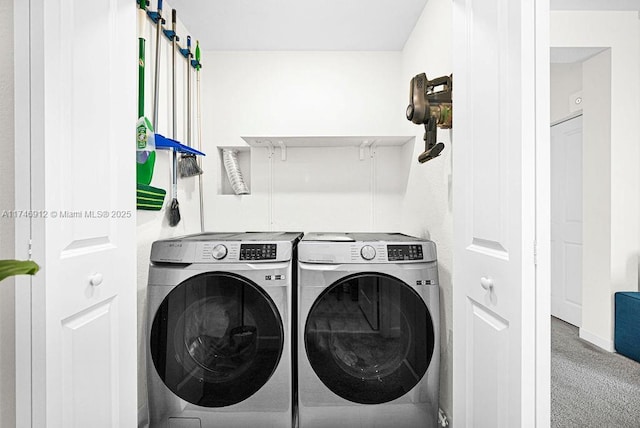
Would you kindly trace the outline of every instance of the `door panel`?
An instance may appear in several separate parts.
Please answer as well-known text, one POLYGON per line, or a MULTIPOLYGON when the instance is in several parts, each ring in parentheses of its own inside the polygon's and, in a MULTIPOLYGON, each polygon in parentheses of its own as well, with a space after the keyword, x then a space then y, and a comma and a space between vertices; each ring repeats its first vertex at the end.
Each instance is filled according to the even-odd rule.
POLYGON ((503 54, 505 41, 508 39, 506 14, 502 13, 503 6, 500 1, 477 1, 469 0, 466 5, 467 11, 473 14, 474 20, 470 30, 472 34, 472 41, 469 47, 469 54, 475 70, 474 74, 482 78, 482 84, 468 85, 469 96, 466 101, 470 102, 468 119, 473 133, 477 136, 477 143, 470 146, 474 163, 466 178, 467 190, 472 200, 473 208, 467 212, 470 238, 473 250, 482 253, 497 251, 506 255, 505 242, 505 220, 508 215, 505 180, 505 163, 507 159, 505 155, 504 132, 494 124, 508 120, 504 102, 505 88, 501 78, 505 72, 506 59, 503 54), (493 119, 488 120, 485 110, 491 112, 493 119))
POLYGON ((529 308, 534 307, 535 291, 534 247, 535 231, 535 42, 535 3, 507 0, 454 0, 453 74, 455 83, 453 104, 455 112, 453 156, 454 197, 454 420, 457 427, 504 427, 529 426, 535 413, 535 389, 535 315, 529 308))
POLYGON ((63 426, 74 426, 111 427, 117 419, 117 409, 112 405, 112 401, 117 392, 118 380, 117 349, 114 345, 118 343, 117 315, 117 301, 110 299, 62 321, 63 335, 62 349, 64 365, 63 376, 63 426), (93 389, 93 394, 88 396, 82 394, 93 389), (101 370, 94 370, 97 366, 101 370))
POLYGON ((469 389, 473 392, 474 400, 470 412, 473 416, 472 426, 487 427, 493 427, 504 426, 500 422, 508 419, 508 408, 500 403, 508 402, 506 394, 508 389, 503 387, 506 381, 507 372, 504 368, 507 362, 508 348, 508 323, 496 314, 487 310, 482 306, 470 301, 469 312, 473 315, 468 318, 469 325, 467 330, 471 332, 468 348, 475 357, 471 362, 473 371, 477 375, 469 378, 469 389), (491 348, 496 352, 490 353, 486 352, 486 348, 491 348))
POLYGON ((551 314, 578 327, 581 327, 582 305, 582 230, 583 225, 582 192, 582 115, 551 127, 551 255, 552 265, 551 288, 551 314))
POLYGON ((17 381, 30 385, 31 393, 20 393, 17 418, 19 426, 58 427, 114 427, 135 426, 137 422, 136 386, 136 319, 135 162, 135 147, 132 132, 137 118, 135 108, 137 64, 135 37, 136 3, 126 0, 91 2, 76 0, 30 0, 28 9, 22 9, 16 21, 29 28, 28 46, 29 54, 17 79, 25 79, 28 92, 16 96, 26 96, 30 102, 21 113, 31 117, 26 140, 30 146, 30 171, 23 176, 31 191, 31 209, 43 213, 31 219, 33 258, 44 268, 33 278, 31 289, 18 299, 31 305, 31 313, 17 318, 17 334, 31 337, 30 345, 20 344, 15 353, 32 362, 17 372, 17 381))

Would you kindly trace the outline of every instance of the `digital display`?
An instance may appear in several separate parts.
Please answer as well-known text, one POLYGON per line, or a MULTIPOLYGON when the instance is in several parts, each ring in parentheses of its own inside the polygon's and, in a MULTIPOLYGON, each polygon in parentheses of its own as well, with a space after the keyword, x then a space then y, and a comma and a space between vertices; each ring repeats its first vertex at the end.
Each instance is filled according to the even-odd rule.
POLYGON ((240 260, 271 260, 276 259, 276 254, 277 244, 241 244, 240 251, 240 260))
POLYGON ((423 260, 422 245, 387 245, 388 261, 418 260, 423 260))

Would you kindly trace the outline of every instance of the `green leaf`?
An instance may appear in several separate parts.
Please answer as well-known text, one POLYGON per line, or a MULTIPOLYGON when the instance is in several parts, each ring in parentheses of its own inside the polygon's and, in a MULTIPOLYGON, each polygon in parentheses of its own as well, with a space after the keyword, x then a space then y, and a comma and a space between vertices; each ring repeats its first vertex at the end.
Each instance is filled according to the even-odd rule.
POLYGON ((39 267, 36 263, 32 261, 6 260, 0 260, 0 281, 4 280, 5 278, 17 275, 33 275, 39 271, 39 267))

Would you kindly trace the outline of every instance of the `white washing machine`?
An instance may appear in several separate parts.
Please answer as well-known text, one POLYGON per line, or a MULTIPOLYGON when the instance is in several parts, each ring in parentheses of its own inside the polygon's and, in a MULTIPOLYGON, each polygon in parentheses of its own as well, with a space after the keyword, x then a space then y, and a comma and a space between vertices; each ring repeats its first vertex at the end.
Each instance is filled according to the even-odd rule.
POLYGON ((300 428, 432 428, 437 426, 439 386, 439 292, 436 253, 436 247, 433 242, 399 234, 361 233, 307 233, 299 245, 298 285, 298 411, 300 428))
POLYGON ((205 233, 154 242, 152 247, 149 277, 147 330, 148 334, 147 383, 149 400, 150 428, 230 428, 261 427, 284 428, 293 426, 293 371, 291 355, 292 325, 292 286, 296 273, 294 265, 296 247, 302 233, 245 233, 205 233))

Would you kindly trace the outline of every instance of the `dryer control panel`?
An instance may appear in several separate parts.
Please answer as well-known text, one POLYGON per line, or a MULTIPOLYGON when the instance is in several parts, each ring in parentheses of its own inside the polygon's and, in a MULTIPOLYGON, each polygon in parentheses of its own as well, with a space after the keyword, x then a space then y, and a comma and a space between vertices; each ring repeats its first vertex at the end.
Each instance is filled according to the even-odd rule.
POLYGON ((388 260, 391 261, 418 260, 423 260, 422 245, 418 244, 419 245, 388 245, 387 250, 388 260))
POLYGON ((373 241, 357 242, 330 242, 308 241, 303 240, 298 247, 299 261, 310 263, 338 264, 349 263, 423 263, 436 261, 436 250, 435 245, 432 241, 396 243, 377 242, 373 241))

